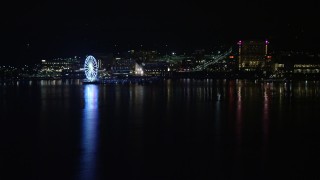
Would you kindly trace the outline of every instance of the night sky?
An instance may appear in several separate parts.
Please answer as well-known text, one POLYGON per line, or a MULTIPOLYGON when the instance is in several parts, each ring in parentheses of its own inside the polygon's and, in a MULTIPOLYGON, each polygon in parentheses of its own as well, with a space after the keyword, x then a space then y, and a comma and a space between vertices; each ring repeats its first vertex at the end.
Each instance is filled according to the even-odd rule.
POLYGON ((1 59, 0 63, 10 63, 37 62, 41 59, 59 57, 80 56, 97 52, 107 53, 119 50, 135 49, 141 45, 146 49, 162 49, 167 44, 170 50, 179 52, 201 48, 209 49, 222 44, 227 45, 232 44, 241 39, 268 39, 275 49, 285 49, 320 50, 320 45, 316 42, 320 41, 320 7, 318 1, 289 2, 271 1, 208 1, 171 1, 167 0, 151 1, 129 1, 119 0, 117 1, 105 1, 100 3, 92 1, 66 1, 34 2, 30 1, 18 2, 12 2, 6 5, 2 5, 1 18, 2 43, 4 58, 1 59))

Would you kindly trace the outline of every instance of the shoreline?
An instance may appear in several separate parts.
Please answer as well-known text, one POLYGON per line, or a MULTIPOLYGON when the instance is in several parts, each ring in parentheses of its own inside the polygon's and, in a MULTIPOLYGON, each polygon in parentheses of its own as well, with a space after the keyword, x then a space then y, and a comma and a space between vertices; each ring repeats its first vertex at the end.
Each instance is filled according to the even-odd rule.
POLYGON ((0 85, 7 84, 16 84, 17 82, 24 83, 28 84, 29 82, 48 81, 56 81, 54 80, 63 81, 79 81, 79 83, 84 84, 150 84, 157 83, 161 82, 165 80, 181 80, 185 79, 196 80, 225 80, 229 81, 238 80, 243 80, 255 82, 276 83, 296 82, 305 81, 320 81, 320 78, 307 78, 309 79, 303 78, 249 78, 239 78, 209 77, 170 77, 142 76, 144 77, 124 78, 115 78, 101 79, 97 81, 93 82, 88 82, 81 78, 35 78, 13 79, 0 79, 0 85))

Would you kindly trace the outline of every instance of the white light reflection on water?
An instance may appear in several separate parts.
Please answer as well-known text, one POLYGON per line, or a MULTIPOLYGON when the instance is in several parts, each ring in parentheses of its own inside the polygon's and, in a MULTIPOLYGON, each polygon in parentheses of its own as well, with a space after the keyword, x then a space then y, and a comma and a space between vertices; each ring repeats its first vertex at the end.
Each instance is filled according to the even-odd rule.
POLYGON ((80 179, 95 179, 97 174, 96 169, 97 160, 96 153, 97 155, 98 132, 99 115, 98 112, 98 85, 85 85, 84 90, 84 98, 85 104, 83 112, 82 132, 81 143, 81 150, 82 150, 80 158, 80 179))

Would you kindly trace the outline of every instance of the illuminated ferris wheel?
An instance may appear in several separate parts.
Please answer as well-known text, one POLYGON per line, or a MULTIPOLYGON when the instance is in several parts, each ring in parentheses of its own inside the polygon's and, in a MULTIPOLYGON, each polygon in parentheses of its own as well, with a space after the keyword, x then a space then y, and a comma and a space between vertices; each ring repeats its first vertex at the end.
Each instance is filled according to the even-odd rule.
POLYGON ((84 64, 84 68, 86 77, 89 81, 92 81, 96 80, 97 75, 98 71, 98 65, 96 59, 92 56, 91 55, 87 57, 84 64))

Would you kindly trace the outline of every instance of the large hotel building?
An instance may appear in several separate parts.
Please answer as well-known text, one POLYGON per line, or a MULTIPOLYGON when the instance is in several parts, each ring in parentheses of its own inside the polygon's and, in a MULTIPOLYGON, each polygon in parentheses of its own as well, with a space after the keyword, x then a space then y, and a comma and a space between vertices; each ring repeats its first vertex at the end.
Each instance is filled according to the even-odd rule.
POLYGON ((268 61, 269 63, 271 59, 271 56, 268 56, 268 46, 269 42, 267 41, 255 40, 256 41, 251 40, 247 40, 245 41, 240 41, 238 42, 239 48, 239 70, 246 71, 266 70, 269 66, 268 61))

